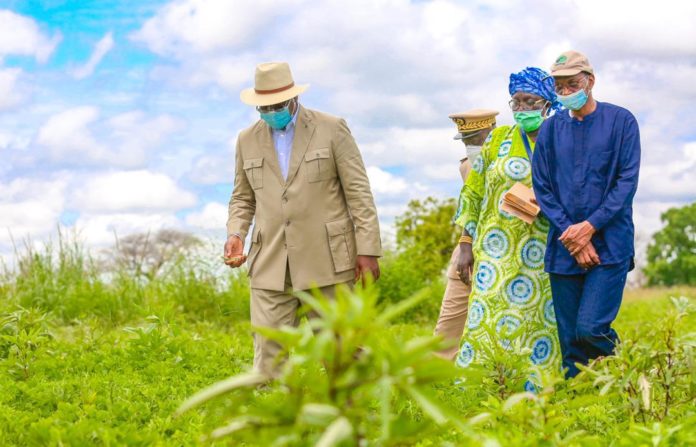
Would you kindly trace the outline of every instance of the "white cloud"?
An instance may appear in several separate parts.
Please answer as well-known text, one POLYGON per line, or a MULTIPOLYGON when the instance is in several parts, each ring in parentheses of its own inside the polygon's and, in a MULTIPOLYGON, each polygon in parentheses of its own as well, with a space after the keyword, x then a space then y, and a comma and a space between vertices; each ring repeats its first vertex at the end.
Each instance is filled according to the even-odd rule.
POLYGON ((224 231, 228 216, 228 205, 217 202, 211 202, 206 204, 204 208, 200 211, 191 213, 185 217, 185 221, 187 225, 201 229, 208 230, 217 230, 224 231))
POLYGON ((679 207, 683 206, 683 203, 670 201, 652 200, 648 200, 640 202, 639 206, 634 206, 634 219, 637 233, 641 233, 646 236, 646 238, 650 237, 662 227, 662 225, 660 217, 662 213, 671 208, 679 207))
POLYGON ((49 149, 49 153, 53 160, 63 160, 67 157, 81 160, 85 157, 95 160, 104 160, 107 156, 107 148, 98 142, 88 127, 99 118, 99 109, 90 105, 68 109, 50 117, 38 132, 37 142, 41 145, 45 146, 49 149))
POLYGON ((661 2, 646 1, 616 0, 608 2, 603 0, 586 0, 579 3, 573 19, 575 35, 580 39, 599 43, 605 55, 617 52, 627 56, 637 55, 668 59, 696 56, 696 29, 693 25, 696 14, 696 4, 692 2, 665 1, 661 2))
POLYGON ((100 110, 92 106, 81 106, 62 111, 50 117, 38 132, 37 143, 48 149, 48 153, 53 161, 60 164, 87 165, 93 164, 126 167, 143 167, 148 159, 148 149, 158 146, 166 137, 182 128, 182 122, 169 115, 161 115, 150 118, 141 111, 137 110, 116 115, 104 121, 100 120, 100 110), (94 136, 98 131, 100 138, 94 136))
MULTIPOLYGON (((195 205, 195 198, 172 179, 192 180, 220 201, 218 184, 232 185, 234 158, 227 140, 257 117, 253 110, 237 103, 238 90, 253 83, 254 64, 268 60, 289 60, 297 82, 313 84, 302 100, 305 105, 345 117, 363 153, 384 227, 404 210, 409 199, 433 195, 440 198, 456 196, 461 183, 457 169, 464 147, 452 138, 455 130, 447 114, 475 107, 497 108, 499 125, 511 123, 507 87, 509 74, 531 64, 547 69, 559 52, 572 47, 588 53, 597 73, 596 97, 628 108, 639 118, 643 148, 643 166, 634 215, 639 232, 659 227, 658 215, 665 207, 696 200, 691 173, 696 167, 695 140, 696 66, 696 28, 691 25, 696 7, 688 2, 607 1, 540 0, 531 4, 521 0, 428 1, 400 0, 313 1, 307 0, 174 0, 158 9, 127 42, 119 42, 119 54, 125 54, 134 41, 160 56, 145 82, 132 74, 146 70, 147 64, 123 68, 123 83, 144 88, 125 91, 118 82, 108 86, 98 107, 70 107, 70 89, 43 83, 41 68, 0 68, 0 106, 39 116, 44 124, 38 133, 20 116, 3 115, 0 154, 11 161, 0 169, 0 179, 11 178, 21 169, 40 168, 30 160, 41 160, 41 173, 71 167, 74 179, 53 202, 80 211, 79 223, 90 229, 91 240, 112 242, 111 228, 142 230, 160 221, 202 229, 219 229, 227 211, 222 203, 201 203, 180 222, 173 212, 195 205), (27 108, 17 107, 30 91, 32 86, 43 99, 27 108), (31 140, 26 150, 16 150, 19 138, 31 140), (98 170, 85 177, 84 169, 106 169, 100 184, 98 170), (150 183, 159 185, 158 193, 147 194, 150 183), (45 92, 57 102, 43 101, 45 92)), ((0 10, 0 64, 4 55, 24 55, 45 62, 59 38, 48 35, 31 19, 0 10)), ((76 75, 87 77, 113 45, 113 36, 106 34, 76 75)), ((1 201, 5 205, 30 203, 33 197, 1 201)), ((60 214, 57 207, 43 218, 60 214)))
POLYGON ((672 202, 676 200, 685 201, 693 200, 696 195, 696 182, 694 182, 694 172, 696 168, 696 142, 692 142, 682 146, 682 157, 676 157, 672 160, 665 160, 643 165, 641 169, 638 197, 647 201, 663 200, 667 202, 672 202))
POLYGON ((61 39, 59 33, 50 38, 42 33, 37 24, 33 19, 20 15, 8 10, 0 10, 0 60, 6 55, 10 54, 32 56, 39 62, 45 62, 61 39))
POLYGON ((18 134, 0 132, 0 150, 4 149, 18 151, 22 151, 26 150, 30 143, 31 139, 22 135, 16 135, 18 134))
POLYGON ((161 228, 182 227, 183 223, 173 215, 175 211, 196 205, 196 196, 178 186, 166 175, 141 171, 129 171, 90 175, 86 177, 75 177, 65 171, 46 179, 26 178, 17 178, 5 183, 0 182, 0 253, 10 253, 13 243, 21 245, 27 237, 35 241, 45 241, 55 234, 64 212, 68 211, 77 215, 77 221, 68 229, 77 231, 81 240, 90 246, 101 246, 113 244, 115 232, 121 236, 135 232, 155 231, 161 228))
POLYGON ((144 42, 151 50, 159 54, 176 54, 194 52, 208 53, 223 50, 233 50, 249 43, 252 37, 266 29, 272 29, 273 20, 298 2, 285 2, 281 5, 271 0, 236 0, 232 2, 225 0, 178 0, 170 3, 161 8, 155 16, 147 21, 134 36, 136 40, 144 42))
POLYGON ((119 212, 138 211, 143 212, 174 211, 194 206, 197 200, 194 194, 179 187, 173 179, 163 174, 142 170, 135 171, 123 171, 101 174, 95 174, 84 180, 84 184, 74 190, 72 199, 70 203, 74 208, 91 213, 100 212, 119 212))
POLYGON ((400 215, 406 211, 407 207, 407 202, 402 202, 404 203, 385 204, 384 205, 380 204, 377 205, 379 219, 382 227, 384 222, 390 222, 394 218, 400 215))
POLYGON ((188 178, 194 182, 200 184, 209 185, 223 183, 233 184, 235 173, 235 158, 233 154, 226 153, 210 155, 206 153, 195 160, 188 174, 188 178))
POLYGON ((453 171, 456 172, 459 161, 466 153, 461 142, 453 140, 452 136, 457 131, 453 123, 451 127, 433 128, 416 128, 394 127, 375 130, 361 129, 355 133, 361 138, 368 142, 359 143, 362 152, 367 164, 382 166, 409 166, 420 167, 427 164, 434 165, 440 164, 454 166, 453 171))
POLYGON ((74 69, 72 74, 75 79, 83 79, 89 76, 91 76, 97 66, 103 58, 114 46, 114 41, 112 32, 109 32, 101 39, 97 43, 88 61, 83 65, 74 69))
POLYGON ((461 179, 461 175, 458 167, 459 163, 450 162, 445 164, 425 164, 421 166, 421 172, 424 177, 434 180, 451 181, 456 181, 461 179))
POLYGON ((0 235, 0 246, 10 247, 12 237, 18 244, 25 238, 42 239, 55 229, 60 215, 64 209, 65 197, 68 181, 62 174, 48 179, 42 180, 23 178, 16 178, 6 183, 0 182, 0 235))
POLYGON ((18 80, 22 73, 22 70, 17 68, 12 68, 8 69, 0 69, 0 110, 11 108, 19 103, 22 99, 22 95, 18 90, 18 80))
POLYGON ((374 194, 387 195, 396 195, 402 193, 408 189, 408 185, 405 179, 396 176, 375 166, 368 166, 366 169, 370 182, 371 188, 374 194))
POLYGON ((128 167, 136 167, 144 165, 148 156, 148 151, 152 148, 156 148, 170 135, 182 129, 184 125, 180 120, 168 115, 160 115, 153 117, 148 117, 143 111, 135 110, 112 117, 106 123, 107 129, 104 133, 109 134, 113 146, 109 160, 112 165, 118 165, 128 167))
POLYGON ((122 237, 128 234, 154 232, 163 228, 174 228, 181 227, 181 223, 173 214, 158 212, 151 213, 128 213, 84 214, 75 222, 74 229, 80 234, 80 239, 91 246, 106 246, 114 244, 117 237, 122 237))

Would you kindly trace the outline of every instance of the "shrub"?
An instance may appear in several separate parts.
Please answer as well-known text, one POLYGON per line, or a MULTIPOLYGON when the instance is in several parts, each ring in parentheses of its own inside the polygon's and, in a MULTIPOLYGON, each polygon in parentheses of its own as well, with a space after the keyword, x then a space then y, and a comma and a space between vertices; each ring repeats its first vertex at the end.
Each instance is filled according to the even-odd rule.
POLYGON ((648 247, 648 263, 645 270, 649 285, 696 285, 696 202, 680 208, 673 208, 666 211, 661 215, 661 219, 665 226, 653 236, 653 240, 648 247))
POLYGON ((198 393, 180 407, 180 413, 220 396, 225 396, 233 415, 227 425, 212 432, 211 437, 216 438, 234 434, 238 441, 244 440, 265 445, 277 444, 288 445, 394 445, 415 441, 441 425, 466 430, 449 409, 435 398, 430 385, 453 380, 458 373, 452 364, 432 354, 441 345, 437 338, 429 336, 406 340, 385 331, 389 322, 424 298, 418 295, 401 303, 382 308, 377 305, 377 292, 373 286, 353 292, 339 290, 335 300, 330 301, 319 295, 300 294, 305 304, 320 316, 297 328, 284 327, 280 329, 257 328, 263 335, 277 341, 291 357, 284 365, 278 379, 269 383, 263 374, 252 372, 230 378, 198 393))

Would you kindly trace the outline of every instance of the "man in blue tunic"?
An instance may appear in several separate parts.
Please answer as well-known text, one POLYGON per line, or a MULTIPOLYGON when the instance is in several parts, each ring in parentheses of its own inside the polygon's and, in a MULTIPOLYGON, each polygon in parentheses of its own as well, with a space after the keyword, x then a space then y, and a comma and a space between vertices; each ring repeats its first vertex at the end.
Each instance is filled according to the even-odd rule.
POLYGON ((637 188, 640 159, 640 141, 637 121, 629 111, 615 105, 594 100, 592 91, 595 81, 594 70, 585 56, 575 51, 567 51, 559 56, 551 68, 551 76, 555 78, 557 98, 567 108, 546 120, 539 133, 533 159, 533 183, 537 201, 551 224, 545 257, 545 269, 549 272, 564 367, 568 378, 579 374, 576 364, 586 364, 592 359, 613 354, 618 337, 611 325, 618 313, 628 272, 634 267, 634 227, 632 219, 632 202, 637 188))

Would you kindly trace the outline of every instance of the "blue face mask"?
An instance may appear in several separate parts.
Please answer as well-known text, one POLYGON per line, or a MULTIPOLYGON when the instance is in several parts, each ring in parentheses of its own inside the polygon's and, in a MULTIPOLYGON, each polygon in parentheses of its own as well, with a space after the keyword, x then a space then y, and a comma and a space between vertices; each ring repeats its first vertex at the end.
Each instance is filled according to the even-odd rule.
POLYGON ((260 113, 261 119, 265 121, 270 127, 276 130, 283 129, 289 124, 292 119, 289 109, 289 105, 278 111, 266 113, 260 113))
POLYGON ((581 89, 576 92, 569 95, 557 95, 557 100, 566 108, 572 110, 578 110, 582 108, 588 100, 588 96, 584 89, 581 89))

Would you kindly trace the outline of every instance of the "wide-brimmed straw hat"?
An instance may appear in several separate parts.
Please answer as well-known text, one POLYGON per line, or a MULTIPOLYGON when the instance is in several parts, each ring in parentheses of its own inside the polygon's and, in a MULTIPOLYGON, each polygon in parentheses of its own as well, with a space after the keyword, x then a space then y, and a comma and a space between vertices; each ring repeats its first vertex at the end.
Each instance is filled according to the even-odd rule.
POLYGON ((310 85, 296 85, 293 79, 288 63, 284 62, 271 62, 258 64, 255 73, 255 83, 254 87, 243 90, 240 94, 241 101, 249 105, 256 106, 266 106, 281 103, 295 97, 307 89, 310 85))

